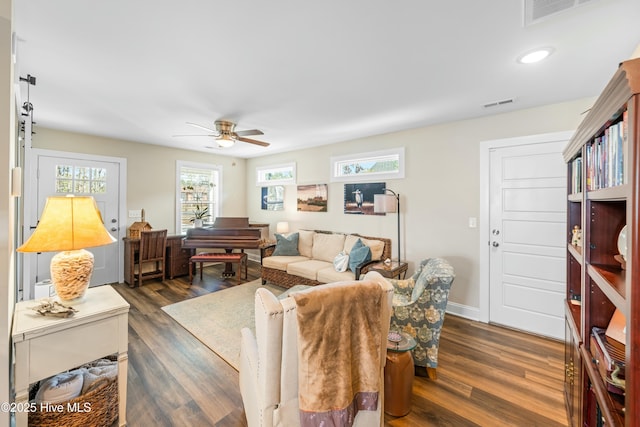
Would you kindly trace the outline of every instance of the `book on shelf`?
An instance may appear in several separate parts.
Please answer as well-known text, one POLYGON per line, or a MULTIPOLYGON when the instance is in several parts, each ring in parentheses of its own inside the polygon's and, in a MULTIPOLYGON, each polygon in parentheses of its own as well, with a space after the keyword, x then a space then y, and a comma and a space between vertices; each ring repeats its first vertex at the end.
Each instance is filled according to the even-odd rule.
POLYGON ((571 185, 571 194, 576 194, 582 192, 582 157, 578 157, 571 162, 571 178, 572 176, 571 185))
POLYGON ((587 190, 594 190, 621 185, 626 183, 626 169, 625 165, 626 161, 624 154, 626 152, 627 140, 627 133, 626 110, 621 120, 607 127, 601 135, 595 138, 591 143, 587 144, 585 153, 587 165, 586 170, 586 182, 587 190))

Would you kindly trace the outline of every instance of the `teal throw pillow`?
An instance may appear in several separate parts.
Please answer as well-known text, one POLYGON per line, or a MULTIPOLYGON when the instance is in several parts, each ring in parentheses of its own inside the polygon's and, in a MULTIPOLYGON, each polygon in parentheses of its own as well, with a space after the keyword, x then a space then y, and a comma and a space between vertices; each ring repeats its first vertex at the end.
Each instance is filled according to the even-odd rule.
POLYGON ((298 256, 299 254, 298 247, 299 233, 295 232, 287 236, 280 234, 275 234, 276 240, 276 247, 272 255, 275 256, 298 256))
POLYGON ((349 255, 349 269, 355 273, 357 267, 366 262, 371 260, 371 252, 370 248, 363 243, 361 239, 358 239, 352 248, 349 255))

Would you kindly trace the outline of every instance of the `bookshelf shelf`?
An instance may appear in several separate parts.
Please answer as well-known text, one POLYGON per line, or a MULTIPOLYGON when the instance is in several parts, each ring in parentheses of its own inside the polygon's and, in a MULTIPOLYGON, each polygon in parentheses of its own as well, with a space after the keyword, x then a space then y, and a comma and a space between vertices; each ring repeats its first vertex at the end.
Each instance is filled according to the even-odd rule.
POLYGON ((565 397, 570 426, 598 426, 603 424, 610 426, 640 426, 640 289, 637 285, 640 281, 640 256, 634 256, 640 249, 640 151, 640 58, 621 63, 617 71, 577 130, 563 153, 568 172, 567 189, 567 231, 580 227, 582 247, 573 245, 569 231, 567 245, 567 307, 566 312, 567 334, 565 342, 568 372, 572 375, 565 374, 565 397), (598 357, 608 359, 610 349, 613 363, 624 365, 625 395, 618 394, 605 379, 611 376, 612 363, 596 364, 598 357), (593 330, 607 330, 616 311, 626 317, 623 338, 592 337, 593 330), (618 236, 625 225, 627 229, 626 266, 623 270, 619 260, 618 236), (582 378, 577 392, 575 378, 582 378), (572 299, 580 299, 580 305, 570 303, 572 299), (610 347, 614 342, 618 347, 610 347))

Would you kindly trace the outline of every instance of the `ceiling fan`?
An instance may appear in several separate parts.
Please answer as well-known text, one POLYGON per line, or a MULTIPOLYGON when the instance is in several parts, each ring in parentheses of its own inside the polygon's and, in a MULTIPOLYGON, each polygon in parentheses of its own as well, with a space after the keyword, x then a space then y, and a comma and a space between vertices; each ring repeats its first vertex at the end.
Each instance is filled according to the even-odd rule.
POLYGON ((223 120, 217 120, 215 123, 215 130, 198 124, 197 123, 187 122, 187 124, 211 132, 210 134, 202 135, 173 135, 178 137, 185 136, 207 136, 214 137, 219 147, 225 148, 233 146, 236 141, 240 141, 264 147, 268 147, 270 144, 262 141, 246 138, 246 136, 255 135, 263 135, 263 132, 257 129, 239 131, 235 131, 235 123, 223 120))

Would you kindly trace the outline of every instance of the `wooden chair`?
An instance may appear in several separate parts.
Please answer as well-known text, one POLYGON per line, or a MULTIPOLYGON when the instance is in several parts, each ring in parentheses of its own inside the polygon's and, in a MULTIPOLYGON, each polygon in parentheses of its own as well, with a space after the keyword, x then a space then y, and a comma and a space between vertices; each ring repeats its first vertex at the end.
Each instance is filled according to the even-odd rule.
POLYGON ((134 276, 133 285, 141 286, 144 279, 159 278, 165 279, 165 265, 167 229, 157 230, 141 231, 140 238, 139 252, 134 264, 134 276), (154 269, 151 271, 144 271, 144 264, 154 263, 154 269))

